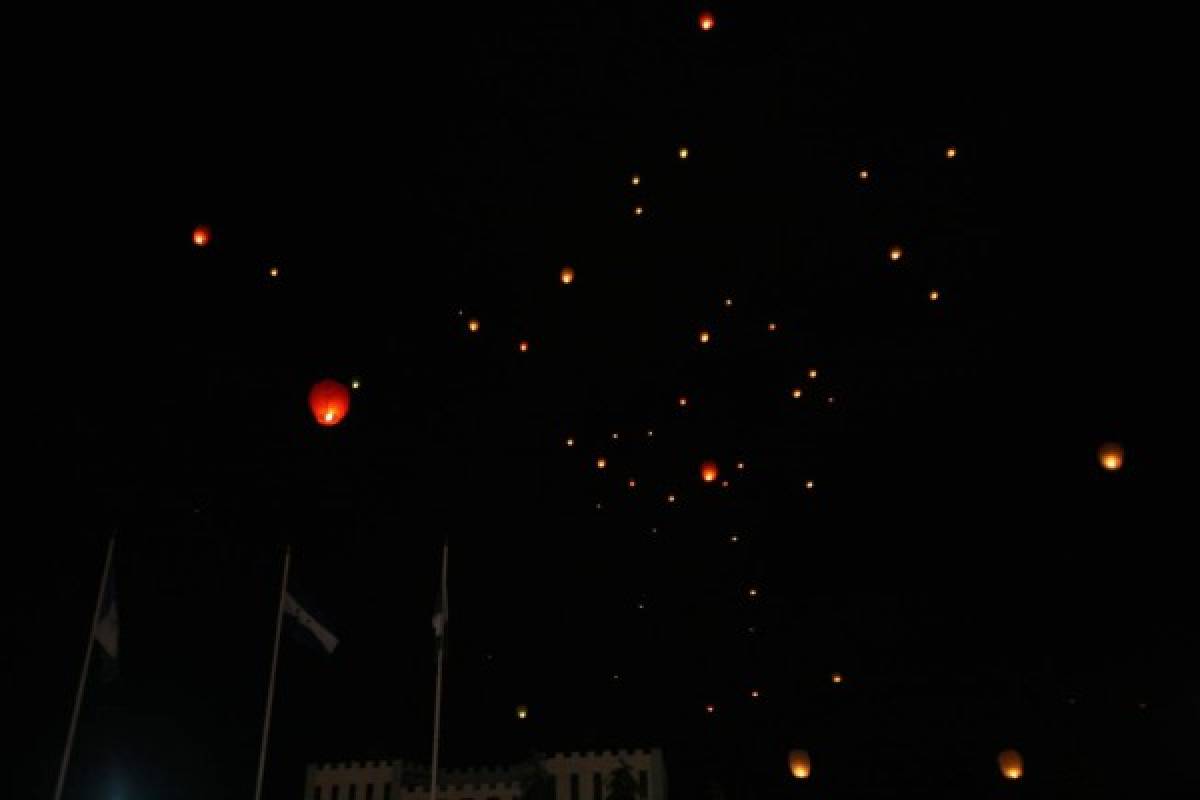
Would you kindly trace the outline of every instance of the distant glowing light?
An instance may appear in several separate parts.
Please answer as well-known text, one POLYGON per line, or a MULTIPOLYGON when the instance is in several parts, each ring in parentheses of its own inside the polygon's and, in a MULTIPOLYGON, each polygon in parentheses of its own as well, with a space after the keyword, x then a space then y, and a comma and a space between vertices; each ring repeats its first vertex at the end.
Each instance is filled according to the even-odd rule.
POLYGON ((710 714, 715 713, 715 704, 707 704, 705 707, 705 711, 710 714))
POLYGON ((750 693, 751 698, 755 699, 759 698, 760 694, 758 690, 752 690, 750 693))
POLYGON ((197 225, 192 232, 192 240, 194 245, 200 247, 207 246, 211 240, 211 228, 207 225, 197 225))
POLYGON ((619 438, 619 432, 615 432, 611 435, 613 440, 618 440, 619 438))
POLYGON ((688 398, 685 396, 680 396, 678 400, 679 406, 684 407, 688 405, 688 398))
POLYGON ((705 11, 700 14, 698 20, 699 27, 704 31, 712 30, 715 26, 715 17, 711 12, 705 11))
POLYGON ((758 596, 758 589, 755 587, 751 587, 746 591, 749 597, 753 598, 758 596))
POLYGON ((350 404, 350 393, 346 386, 332 379, 327 379, 318 382, 311 387, 308 398, 310 410, 318 424, 327 427, 337 425, 347 415, 350 404))
POLYGON ((722 480, 721 484, 722 488, 729 488, 730 484, 729 480, 725 479, 726 480, 722 480))
POLYGON ((805 484, 805 488, 809 490, 813 489, 815 484, 813 480, 807 480, 805 484))
POLYGON ((631 178, 631 184, 635 186, 640 185, 641 179, 639 174, 633 174, 631 178))
POLYGON ((727 307, 731 307, 733 304, 733 300, 731 297, 727 297, 724 301, 724 305, 727 307))
POLYGON ((809 369, 807 374, 810 379, 816 379, 818 375, 818 371, 814 368, 813 369, 809 369))
POLYGON ((939 300, 940 294, 938 290, 934 289, 929 292, 929 298, 931 302, 935 302, 939 300))
POLYGON ((719 471, 718 466, 715 461, 708 460, 702 463, 701 468, 701 476, 703 481, 707 483, 711 483, 717 480, 719 471))
POLYGON ((790 771, 793 777, 800 779, 807 779, 811 774, 812 769, 811 764, 811 759, 807 751, 802 749, 795 749, 790 752, 788 761, 790 771))
POLYGON ((636 487, 636 480, 632 478, 628 480, 628 487, 632 489, 636 487))
POLYGON ((732 543, 737 543, 739 540, 739 536, 736 534, 731 534, 728 540, 732 543))
POLYGON ((776 322, 768 322, 767 328, 769 332, 775 332, 777 328, 776 322))
POLYGON ((997 760, 1001 773, 1006 779, 1013 780, 1019 780, 1023 774, 1023 760, 1021 754, 1017 751, 1013 749, 1007 749, 998 754, 997 760))
POLYGON ((519 352, 528 352, 529 348, 529 343, 525 340, 521 340, 518 345, 519 352))
POLYGON ((676 502, 676 496, 673 494, 669 494, 667 497, 667 502, 672 504, 676 502))
POLYGON ((643 215, 644 211, 643 207, 639 205, 634 207, 633 212, 635 216, 639 216, 643 215))
POLYGON ((281 272, 277 266, 273 266, 269 268, 268 273, 271 278, 277 278, 281 272))
POLYGON ((703 330, 699 332, 698 338, 700 342, 705 344, 710 341, 710 334, 707 330, 703 330))
POLYGON ((948 159, 953 159, 957 156, 957 151, 955 147, 948 147, 945 152, 945 157, 948 159))
POLYGON ((678 153, 678 157, 681 159, 687 159, 689 156, 689 149, 686 147, 680 147, 678 153))
POLYGON ((826 397, 827 403, 827 404, 831 405, 835 403, 835 399, 833 395, 826 397))
POLYGON ((736 468, 739 470, 744 470, 745 466, 745 462, 740 461, 736 463, 736 468))
POLYGON ((351 389, 357 390, 361 387, 361 383, 359 379, 356 378, 351 380, 351 389))
POLYGON ((654 436, 654 432, 652 429, 647 431, 647 437, 651 438, 654 436))
POLYGON ((861 169, 858 174, 860 181, 865 182, 869 180, 869 172, 865 169, 861 169))
POLYGON ((1125 455, 1123 447, 1119 443, 1113 442, 1106 442, 1099 447, 1097 451, 1097 457, 1100 464, 1104 470, 1115 472, 1122 468, 1125 455))
POLYGON ((523 720, 527 718, 528 714, 528 707, 525 705, 518 705, 516 709, 516 715, 518 719, 523 720))
POLYGON ((575 272, 573 268, 569 266, 564 266, 560 272, 560 280, 565 285, 571 284, 575 278, 575 272))
POLYGON ((602 457, 598 457, 596 460, 596 465, 597 469, 605 469, 607 465, 606 458, 602 457))
POLYGON ((894 262, 899 261, 902 257, 904 253, 903 248, 897 245, 893 245, 889 250, 889 259, 894 262))
POLYGON ((480 324, 479 320, 473 318, 468 321, 467 327, 470 332, 475 333, 480 330, 480 324))
POLYGON ((566 447, 573 447, 575 442, 573 438, 569 437, 565 440, 566 447))
POLYGON ((799 399, 802 397, 803 393, 802 389, 798 388, 793 388, 791 394, 794 399, 799 399))
POLYGON ((841 684, 844 680, 844 676, 839 672, 834 672, 831 676, 832 683, 837 684, 841 684))

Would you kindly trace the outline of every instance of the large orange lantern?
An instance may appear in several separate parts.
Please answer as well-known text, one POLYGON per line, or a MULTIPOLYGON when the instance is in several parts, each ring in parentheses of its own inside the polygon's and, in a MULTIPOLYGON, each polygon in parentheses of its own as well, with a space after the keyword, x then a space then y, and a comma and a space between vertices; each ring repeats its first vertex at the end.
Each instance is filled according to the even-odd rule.
POLYGON ((698 18, 698 24, 702 31, 707 31, 712 30, 715 26, 715 17, 710 11, 703 11, 698 18))
POLYGON ((802 749, 793 749, 789 754, 788 762, 791 773, 796 779, 807 779, 811 774, 811 760, 807 751, 802 749))
POLYGON ((199 247, 203 247, 208 245, 211 239, 211 228, 207 225, 199 225, 194 228, 192 235, 193 244, 199 247))
POLYGON ((999 753, 997 759, 998 765, 1003 776, 1010 780, 1019 780, 1023 774, 1023 760, 1021 755, 1016 749, 1007 749, 999 753))
POLYGON ((572 283, 575 277, 575 273, 572 267, 568 266, 564 266, 560 272, 560 280, 564 285, 568 285, 572 283))
POLYGON ((701 468, 701 476, 703 481, 707 483, 711 483, 717 480, 719 473, 717 462, 709 460, 702 463, 701 468))
POLYGON ((1117 471, 1121 469, 1123 465, 1124 455, 1123 447, 1119 444, 1114 442, 1106 442, 1099 447, 1097 451, 1097 457, 1100 464, 1106 471, 1117 471))
POLYGON ((309 395, 309 406, 318 424, 324 426, 334 426, 340 423, 348 411, 350 403, 350 392, 344 385, 337 381, 330 379, 326 379, 315 384, 311 389, 309 395))

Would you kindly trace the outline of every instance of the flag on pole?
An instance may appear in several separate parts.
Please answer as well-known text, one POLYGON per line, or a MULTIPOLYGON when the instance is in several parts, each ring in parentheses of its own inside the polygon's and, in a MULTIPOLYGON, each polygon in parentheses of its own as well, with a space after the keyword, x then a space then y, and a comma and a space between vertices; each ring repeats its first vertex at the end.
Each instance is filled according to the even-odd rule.
POLYGON ((99 613, 93 633, 96 643, 100 645, 100 651, 103 662, 101 675, 107 680, 116 676, 119 647, 119 616, 115 586, 115 575, 111 570, 106 576, 99 613))
POLYGON ((446 560, 448 556, 448 544, 445 544, 443 552, 443 564, 440 584, 432 621, 436 639, 439 645, 444 644, 448 619, 448 605, 447 582, 446 560))
POLYGON ((328 653, 332 654, 339 641, 328 629, 301 606, 289 592, 285 592, 283 600, 285 615, 289 622, 289 626, 301 640, 311 644, 315 644, 328 653))

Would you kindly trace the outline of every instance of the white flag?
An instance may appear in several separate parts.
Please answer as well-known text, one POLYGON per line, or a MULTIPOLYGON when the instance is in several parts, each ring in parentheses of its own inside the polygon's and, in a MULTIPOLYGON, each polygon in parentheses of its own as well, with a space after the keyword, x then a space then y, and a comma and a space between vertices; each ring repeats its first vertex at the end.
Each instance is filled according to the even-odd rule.
POLYGON ((287 591, 284 598, 284 608, 285 614, 294 619, 302 632, 311 636, 326 652, 332 654, 338 643, 338 638, 334 635, 317 620, 300 606, 291 594, 287 591))

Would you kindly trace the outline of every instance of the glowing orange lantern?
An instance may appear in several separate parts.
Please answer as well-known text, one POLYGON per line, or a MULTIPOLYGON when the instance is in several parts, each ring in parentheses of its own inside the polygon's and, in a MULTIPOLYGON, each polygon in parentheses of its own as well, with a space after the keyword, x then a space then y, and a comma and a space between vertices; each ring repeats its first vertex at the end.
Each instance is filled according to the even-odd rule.
POLYGON ((700 14, 698 20, 699 27, 704 31, 710 31, 715 25, 715 17, 711 12, 705 11, 700 14))
POLYGON ((1023 760, 1021 754, 1017 751, 1013 749, 1007 749, 998 754, 997 761, 1002 775, 1009 780, 1019 780, 1023 774, 1023 760))
POLYGON ((522 704, 517 706, 516 710, 516 714, 517 718, 523 720, 527 718, 528 714, 528 709, 526 705, 522 704))
POLYGON ((708 343, 710 339, 710 335, 708 331, 703 330, 699 332, 699 341, 702 343, 708 343))
POLYGON ((768 331, 772 332, 776 331, 777 327, 777 326, 775 322, 769 322, 767 326, 768 330, 768 331))
POLYGON ((839 672, 833 672, 831 678, 832 683, 837 684, 841 684, 844 680, 844 676, 839 672))
POLYGON ((605 469, 607 465, 606 459, 603 457, 598 457, 596 460, 596 467, 599 469, 605 469))
POLYGON ((717 462, 709 460, 702 463, 701 468, 701 476, 704 482, 711 483, 717 480, 719 472, 717 462))
POLYGON ((575 277, 575 273, 572 267, 567 266, 562 268, 560 275, 560 280, 564 285, 568 285, 572 283, 575 277))
POLYGON ((947 159, 953 159, 957 156, 957 151, 955 147, 948 147, 946 150, 945 155, 947 159))
POLYGON ((860 180, 861 181, 865 182, 869 180, 869 174, 868 170, 864 169, 859 171, 858 175, 860 180))
POLYGON ((639 174, 634 174, 631 178, 631 184, 635 186, 639 185, 641 180, 639 174))
POLYGON ((903 255, 903 248, 897 245, 893 245, 889 250, 889 258, 893 261, 899 261, 903 255))
POLYGON ((929 292, 929 298, 931 302, 935 302, 939 300, 940 296, 939 291, 935 289, 929 292))
POLYGON ((790 751, 788 761, 791 774, 798 779, 807 779, 811 774, 811 759, 807 751, 802 749, 795 749, 790 751))
POLYGON ((350 392, 344 385, 337 381, 330 379, 326 379, 315 384, 311 389, 309 395, 309 406, 318 424, 324 426, 334 426, 340 423, 348 411, 350 403, 350 392))
POLYGON ((1121 469, 1123 465, 1124 455, 1123 447, 1119 444, 1114 442, 1108 442, 1101 445, 1097 451, 1097 455, 1099 462, 1104 469, 1108 471, 1117 471, 1121 469))
POLYGON ((468 330, 473 333, 479 332, 480 328, 480 322, 476 319, 470 319, 468 322, 468 330))
POLYGON ((207 246, 211 240, 211 230, 209 226, 205 225, 199 225, 193 230, 192 237, 193 244, 199 247, 207 246))
POLYGON ((529 343, 525 340, 521 340, 518 345, 519 352, 527 352, 529 348, 529 343))

